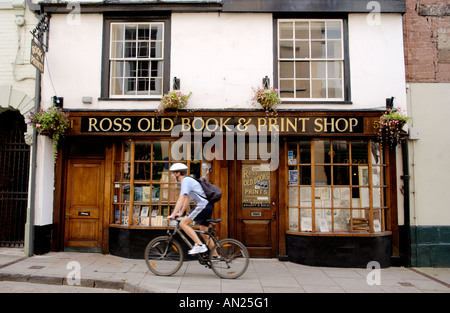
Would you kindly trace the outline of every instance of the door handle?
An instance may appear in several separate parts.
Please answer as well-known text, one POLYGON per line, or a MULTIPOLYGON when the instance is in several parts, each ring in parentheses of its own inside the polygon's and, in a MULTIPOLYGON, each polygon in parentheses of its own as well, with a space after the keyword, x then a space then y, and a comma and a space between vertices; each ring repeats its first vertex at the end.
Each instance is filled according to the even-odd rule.
POLYGON ((273 220, 276 219, 276 213, 274 210, 272 217, 273 220))

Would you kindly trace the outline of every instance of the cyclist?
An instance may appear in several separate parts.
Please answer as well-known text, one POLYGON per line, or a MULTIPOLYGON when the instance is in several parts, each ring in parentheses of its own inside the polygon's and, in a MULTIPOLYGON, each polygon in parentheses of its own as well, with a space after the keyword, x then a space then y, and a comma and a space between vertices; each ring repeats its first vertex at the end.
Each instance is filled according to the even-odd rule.
MULTIPOLYGON (((195 245, 188 253, 191 255, 205 252, 209 250, 204 243, 201 241, 197 234, 190 225, 193 221, 200 225, 200 231, 208 231, 209 222, 207 220, 211 218, 213 210, 213 205, 206 198, 205 192, 199 182, 192 178, 188 178, 187 173, 188 167, 184 164, 180 163, 176 163, 171 166, 169 170, 177 182, 181 182, 181 187, 180 194, 173 212, 167 219, 172 220, 178 216, 182 216, 190 204, 191 199, 196 203, 196 207, 185 216, 180 223, 180 226, 187 235, 194 241, 195 245)), ((212 249, 213 242, 211 240, 209 249, 212 249)), ((202 234, 206 241, 207 236, 202 234)))

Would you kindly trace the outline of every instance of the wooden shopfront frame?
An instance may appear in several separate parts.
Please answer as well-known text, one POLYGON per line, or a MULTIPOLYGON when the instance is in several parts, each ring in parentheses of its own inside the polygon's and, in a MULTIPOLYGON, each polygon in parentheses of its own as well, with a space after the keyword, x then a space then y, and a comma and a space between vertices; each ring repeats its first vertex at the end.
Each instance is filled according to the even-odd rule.
MULTIPOLYGON (((340 139, 364 138, 372 140, 376 139, 377 131, 374 127, 381 112, 354 111, 348 112, 317 112, 281 111, 275 116, 259 111, 223 111, 169 112, 159 117, 153 112, 134 111, 113 112, 109 111, 99 112, 74 111, 70 112, 71 128, 68 137, 73 137, 88 141, 97 138, 105 138, 108 142, 116 143, 124 139, 178 140, 170 134, 176 128, 181 131, 223 133, 232 130, 237 132, 233 136, 239 136, 239 131, 246 135, 245 131, 252 127, 259 133, 265 130, 269 134, 278 128, 280 137, 279 153, 280 157, 276 183, 277 193, 277 221, 276 226, 277 250, 273 256, 287 255, 286 242, 286 234, 295 234, 289 231, 288 209, 289 203, 285 189, 289 184, 289 177, 287 156, 288 152, 287 142, 301 138, 321 138, 340 139)), ((223 199, 215 207, 215 217, 223 218, 219 230, 220 237, 237 236, 240 231, 237 227, 236 192, 232 179, 236 165, 234 160, 211 160, 213 171, 210 179, 222 189, 223 199)), ((103 245, 102 252, 109 251, 107 227, 121 227, 131 229, 143 229, 134 225, 122 226, 113 225, 114 213, 111 207, 114 202, 114 163, 116 144, 108 145, 105 151, 105 181, 103 245)), ((388 153, 390 182, 389 190, 389 233, 348 234, 330 233, 326 234, 298 232, 294 235, 307 236, 379 236, 392 234, 394 251, 398 245, 398 241, 395 175, 395 152, 388 153)), ((56 181, 61 195, 64 187, 59 174, 56 181)), ((59 158, 58 166, 60 173, 64 173, 65 163, 59 158)))

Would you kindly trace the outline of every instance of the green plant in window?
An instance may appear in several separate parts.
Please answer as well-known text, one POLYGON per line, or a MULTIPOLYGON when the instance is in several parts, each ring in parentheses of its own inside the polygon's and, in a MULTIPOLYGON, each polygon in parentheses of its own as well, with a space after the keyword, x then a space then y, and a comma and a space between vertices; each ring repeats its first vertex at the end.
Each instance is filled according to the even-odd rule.
POLYGON ((29 121, 30 122, 26 122, 31 125, 39 134, 44 135, 51 137, 53 141, 54 159, 56 162, 58 151, 58 145, 68 130, 70 125, 69 117, 69 113, 64 111, 60 108, 54 105, 47 110, 31 111, 28 117, 29 121))
POLYGON ((165 93, 162 98, 160 106, 158 108, 158 112, 162 114, 163 113, 167 110, 170 109, 177 110, 178 112, 178 109, 186 108, 187 106, 188 101, 192 93, 191 91, 189 94, 185 94, 179 91, 170 91, 172 92, 165 93))
POLYGON ((254 89, 254 94, 252 100, 257 103, 260 106, 266 111, 266 113, 272 112, 276 112, 277 106, 280 102, 280 98, 278 93, 278 89, 272 87, 270 88, 263 88, 259 87, 261 88, 254 89))
POLYGON ((395 148, 401 139, 401 135, 403 127, 407 122, 411 118, 403 115, 399 106, 397 109, 392 109, 388 110, 379 118, 378 123, 378 136, 380 141, 389 145, 390 148, 395 148))

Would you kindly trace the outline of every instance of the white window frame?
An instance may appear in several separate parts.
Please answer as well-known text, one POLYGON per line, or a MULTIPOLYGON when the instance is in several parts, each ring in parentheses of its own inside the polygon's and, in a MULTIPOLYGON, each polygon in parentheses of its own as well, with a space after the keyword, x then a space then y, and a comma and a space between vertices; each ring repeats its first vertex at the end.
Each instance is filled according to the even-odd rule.
MULTIPOLYGON (((295 102, 306 101, 310 102, 337 101, 345 101, 346 96, 345 93, 345 52, 344 48, 345 44, 344 35, 344 23, 343 19, 277 19, 277 71, 278 85, 281 97, 281 81, 294 80, 294 97, 290 98, 281 98, 282 102, 295 102), (311 39, 311 22, 335 22, 339 22, 340 26, 341 56, 340 58, 328 58, 327 56, 324 58, 312 58, 311 49, 311 42, 316 40, 311 39), (286 22, 309 22, 309 36, 308 40, 309 48, 309 58, 295 58, 295 32, 292 38, 294 52, 292 58, 281 58, 280 53, 280 40, 282 41, 280 34, 281 29, 279 24, 286 22), (321 62, 336 61, 341 61, 341 88, 342 96, 338 98, 334 98, 328 97, 328 82, 333 79, 328 77, 328 66, 325 66, 326 96, 325 98, 316 98, 312 97, 312 82, 315 80, 311 77, 312 71, 311 65, 315 61, 321 62), (310 73, 309 82, 310 97, 308 98, 296 97, 297 89, 297 80, 295 68, 293 69, 294 74, 294 78, 281 78, 281 68, 280 63, 287 61, 294 62, 303 61, 309 61, 309 69, 310 73)), ((327 39, 327 32, 325 32, 325 38, 320 40, 325 41, 325 51, 327 51, 328 42, 334 39, 327 39)), ((293 27, 293 32, 295 31, 295 27, 293 27)))
MULTIPOLYGON (((109 96, 111 99, 120 98, 134 98, 157 99, 161 99, 163 94, 164 82, 164 71, 165 61, 164 57, 165 53, 165 22, 110 22, 109 54, 109 96), (125 42, 133 42, 130 40, 113 40, 113 27, 116 25, 149 25, 150 30, 152 25, 160 25, 162 29, 161 40, 151 40, 153 39, 144 40, 149 42, 156 41, 154 42, 161 41, 161 57, 153 57, 149 56, 145 58, 136 56, 134 57, 125 57, 125 47, 121 48, 123 49, 123 53, 122 57, 113 57, 113 43, 119 42, 123 42, 125 46, 125 42), (112 87, 114 75, 113 70, 113 61, 124 61, 122 62, 131 61, 146 61, 150 62, 155 61, 161 62, 161 76, 151 76, 151 68, 149 65, 149 76, 139 76, 138 72, 138 68, 136 68, 136 86, 134 94, 128 94, 124 93, 125 79, 126 76, 123 76, 122 89, 122 94, 112 94, 112 87), (152 94, 149 87, 149 94, 139 94, 137 87, 137 78, 146 78, 150 79, 155 78, 160 80, 160 92, 157 94, 152 94)), ((139 39, 137 34, 134 42, 138 48, 138 42, 144 41, 139 39)), ((125 75, 125 69, 123 69, 123 75, 125 75)))

